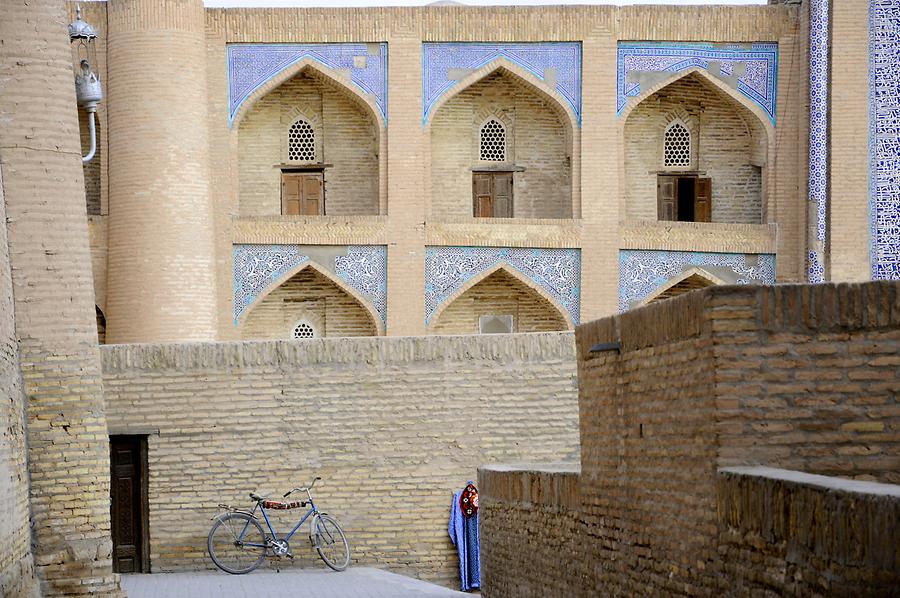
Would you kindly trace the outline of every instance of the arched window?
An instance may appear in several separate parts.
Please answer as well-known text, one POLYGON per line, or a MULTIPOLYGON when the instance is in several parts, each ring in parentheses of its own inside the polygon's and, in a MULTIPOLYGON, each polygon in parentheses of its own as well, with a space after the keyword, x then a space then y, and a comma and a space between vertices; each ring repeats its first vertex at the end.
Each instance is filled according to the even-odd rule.
POLYGON ((686 126, 679 121, 675 121, 666 128, 664 135, 664 166, 676 168, 679 167, 689 168, 691 165, 692 141, 690 132, 686 126))
POLYGON ((494 119, 490 119, 481 127, 480 134, 480 160, 487 161, 501 162, 506 161, 506 131, 503 125, 498 121, 494 119))
POLYGON ((314 327, 309 321, 302 320, 296 323, 292 331, 292 339, 303 339, 316 338, 318 335, 314 327))
POLYGON ((298 119, 291 124, 288 133, 288 159, 292 161, 314 162, 316 158, 315 143, 315 133, 311 124, 304 119, 298 119))

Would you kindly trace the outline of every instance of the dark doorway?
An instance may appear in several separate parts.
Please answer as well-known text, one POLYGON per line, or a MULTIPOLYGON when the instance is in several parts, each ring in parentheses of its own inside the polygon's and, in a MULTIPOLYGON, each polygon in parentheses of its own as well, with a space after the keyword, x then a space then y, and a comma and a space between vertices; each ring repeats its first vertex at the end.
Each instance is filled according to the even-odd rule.
POLYGON ((111 531, 113 546, 112 564, 114 573, 149 573, 148 495, 147 478, 147 437, 134 435, 110 435, 111 491, 111 531))
POLYGON ((677 177, 677 183, 678 187, 676 196, 677 200, 677 220, 683 222, 691 222, 695 221, 694 206, 696 179, 692 177, 677 177))

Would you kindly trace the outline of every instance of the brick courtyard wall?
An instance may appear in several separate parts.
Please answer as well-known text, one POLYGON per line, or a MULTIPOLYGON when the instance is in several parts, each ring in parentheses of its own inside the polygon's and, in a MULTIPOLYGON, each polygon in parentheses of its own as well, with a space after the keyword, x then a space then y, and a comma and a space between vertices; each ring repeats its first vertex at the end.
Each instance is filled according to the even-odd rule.
MULTIPOLYGON (((776 544, 796 541, 766 534, 734 538, 723 525, 752 530, 752 520, 722 518, 720 466, 761 465, 875 481, 896 492, 900 430, 897 390, 900 385, 900 283, 869 283, 843 286, 716 287, 580 326, 576 332, 579 357, 580 424, 582 444, 579 489, 581 505, 574 515, 586 540, 578 556, 588 563, 575 571, 586 580, 571 595, 660 593, 718 595, 754 579, 753 564, 765 557, 770 590, 797 594, 825 591, 813 573, 823 574, 832 558, 843 567, 832 580, 834 589, 854 582, 872 592, 885 592, 884 562, 846 559, 833 544, 812 547, 817 558, 790 564, 803 578, 773 575, 797 554, 776 544), (621 354, 614 350, 590 353, 592 345, 621 342, 621 354), (760 555, 748 554, 755 542, 760 555)), ((538 596, 539 587, 520 588, 523 572, 541 567, 541 559, 553 558, 540 552, 502 558, 525 523, 552 536, 556 527, 535 515, 535 508, 507 493, 494 496, 483 488, 507 488, 482 471, 485 596, 538 596)), ((834 501, 810 497, 799 490, 790 494, 806 514, 811 509, 850 527, 834 501)), ((768 483, 759 483, 746 500, 776 508, 768 483)), ((878 510, 866 524, 871 527, 890 520, 890 511, 878 510)))
MULTIPOLYGON (((323 480, 314 493, 319 505, 345 523, 355 563, 399 571, 452 586, 458 582, 457 556, 447 532, 451 493, 476 476, 477 465, 493 462, 577 460, 578 440, 573 336, 570 332, 505 336, 336 339, 205 344, 104 346, 102 351, 110 433, 149 433, 150 558, 152 571, 211 568, 204 547, 217 502, 246 506, 248 491, 282 492, 319 474, 323 480)), ((295 566, 320 566, 302 533, 294 540, 295 566)), ((277 514, 278 529, 288 526, 285 514, 277 514)))
MULTIPOLYGON (((8 266, 12 285, 12 310, 7 284, 0 284, 4 306, 0 331, 4 348, 3 385, 10 394, 3 397, 4 428, 0 436, 10 467, 21 462, 21 396, 24 392, 31 521, 24 519, 23 472, 3 472, 3 515, 11 535, 0 538, 0 558, 12 590, 28 591, 30 566, 14 516, 29 524, 35 569, 42 596, 98 594, 117 595, 119 584, 110 567, 109 453, 101 384, 83 173, 71 55, 65 27, 67 13, 62 2, 48 0, 4 2, 0 28, 0 122, 0 156, 7 236, 0 255, 9 254, 8 266), (9 314, 15 314, 15 337, 18 342, 18 369, 10 362, 9 314), (20 371, 22 381, 18 393, 13 379, 20 371), (16 566, 21 567, 20 582, 14 581, 16 566)), ((0 272, 7 261, 0 258, 0 272)))

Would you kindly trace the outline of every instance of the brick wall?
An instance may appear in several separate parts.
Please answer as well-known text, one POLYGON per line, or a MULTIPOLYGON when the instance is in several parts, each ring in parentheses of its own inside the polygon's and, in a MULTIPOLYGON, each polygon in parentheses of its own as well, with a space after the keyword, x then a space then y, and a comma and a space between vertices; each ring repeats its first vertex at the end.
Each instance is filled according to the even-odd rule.
POLYGON ((313 125, 317 139, 315 161, 334 165, 325 171, 326 214, 333 215, 379 214, 379 169, 377 128, 372 118, 347 94, 310 73, 302 72, 258 100, 240 122, 238 136, 238 155, 240 195, 240 214, 247 216, 274 215, 281 214, 280 170, 275 165, 289 162, 287 152, 287 129, 299 116, 313 125))
MULTIPOLYGON (((577 441, 573 336, 567 332, 508 336, 340 339, 176 345, 103 346, 104 382, 110 433, 149 433, 150 558, 152 571, 211 567, 204 545, 217 502, 246 505, 248 491, 281 492, 318 474, 324 478, 315 494, 318 504, 344 522, 356 561, 452 585, 458 578, 456 553, 446 533, 451 491, 474 479, 478 464, 501 461, 577 459, 577 441)), ((297 566, 316 565, 302 535, 294 542, 297 566)), ((285 516, 277 515, 279 528, 287 525, 285 516)))
POLYGON ((629 114, 625 127, 625 191, 626 211, 629 218, 653 220, 657 218, 657 171, 668 170, 662 165, 664 129, 677 118, 686 124, 692 135, 693 150, 690 168, 674 170, 699 170, 712 180, 712 221, 757 224, 762 223, 762 181, 760 167, 766 163, 765 133, 756 116, 694 75, 675 82, 649 97, 629 114))
POLYGON ((559 111, 509 74, 498 72, 472 85, 449 100, 434 115, 430 126, 431 166, 431 218, 439 220, 451 217, 472 216, 472 167, 494 164, 480 161, 480 128, 490 117, 505 125, 507 137, 507 162, 526 169, 514 174, 514 216, 518 218, 572 218, 571 194, 570 139, 559 111))
MULTIPOLYGON (((896 355, 900 352, 900 283, 870 283, 862 285, 841 285, 710 288, 578 327, 581 451, 580 504, 576 513, 589 540, 574 560, 585 559, 584 584, 573 583, 572 595, 591 595, 598 588, 609 594, 657 593, 719 595, 752 577, 757 558, 747 555, 749 540, 720 536, 724 516, 717 498, 721 483, 716 470, 722 466, 763 465, 877 481, 894 490, 900 463, 900 416, 897 399, 900 376, 896 355), (621 351, 589 352, 596 343, 621 342, 621 351), (733 544, 734 560, 723 558, 725 537, 733 544)), ((487 508, 483 525, 484 552, 488 556, 496 543, 501 556, 516 541, 515 523, 520 516, 547 535, 555 533, 525 502, 502 495, 485 497, 485 505, 498 505, 496 518, 487 508)), ((521 554, 511 561, 487 556, 485 562, 486 596, 539 595, 534 587, 523 593, 519 578, 551 557, 540 552, 533 557, 521 554)), ((810 572, 824 570, 829 559, 809 559, 802 580, 783 576, 766 579, 773 590, 804 594, 818 587, 810 572)), ((836 586, 859 578, 872 591, 884 591, 884 575, 873 563, 856 565, 869 575, 855 578, 850 564, 833 582, 836 586)), ((784 568, 794 553, 775 546, 758 550, 784 568)), ((753 500, 771 501, 771 493, 759 491, 753 500)), ((505 488, 504 483, 482 481, 483 486, 505 488)), ((872 517, 890 517, 882 510, 872 517)))
MULTIPOLYGON (((5 304, 0 317, 5 359, 2 378, 7 386, 11 376, 20 373, 24 397, 30 500, 30 528, 35 570, 44 596, 79 594, 117 595, 119 582, 110 569, 109 457, 100 373, 83 175, 70 50, 66 34, 66 10, 61 2, 49 0, 4 3, 0 29, 0 80, 4 81, 0 102, 0 156, 7 237, 0 245, 4 256, 8 245, 10 278, 0 273, 0 279, 12 282, 13 310, 9 310, 9 286, 0 296, 5 304), (9 315, 14 312, 19 355, 18 369, 9 362, 9 315)), ((16 387, 5 386, 12 394, 4 395, 2 416, 11 427, 3 430, 0 446, 6 446, 12 467, 20 458, 21 411, 17 415, 16 387)), ((4 496, 9 491, 11 501, 3 503, 3 516, 25 515, 20 497, 24 481, 5 481, 23 474, 9 471, 2 474, 4 496)), ((21 560, 23 535, 9 519, 11 535, 2 540, 5 573, 10 573, 10 551, 21 560)), ((26 577, 30 565, 19 559, 26 577)), ((0 259, 0 272, 6 270, 5 260, 0 259)))
POLYGON ((437 316, 432 325, 432 331, 436 334, 475 334, 479 332, 479 318, 483 315, 513 315, 513 332, 535 332, 564 330, 568 327, 565 319, 556 307, 520 281, 501 269, 492 274, 466 291, 455 299, 437 316))
POLYGON ((308 267, 278 287, 252 308, 239 328, 242 339, 289 339, 296 324, 301 320, 305 320, 313 326, 318 336, 350 337, 355 336, 372 336, 376 334, 376 327, 369 314, 358 301, 315 270, 308 267))
POLYGON ((38 585, 34 575, 30 538, 28 473, 26 460, 25 397, 22 387, 17 341, 15 334, 14 308, 6 225, 6 208, 3 191, 2 176, 0 171, 0 257, 0 396, 5 398, 0 407, 0 510, 0 596, 39 596, 38 585))

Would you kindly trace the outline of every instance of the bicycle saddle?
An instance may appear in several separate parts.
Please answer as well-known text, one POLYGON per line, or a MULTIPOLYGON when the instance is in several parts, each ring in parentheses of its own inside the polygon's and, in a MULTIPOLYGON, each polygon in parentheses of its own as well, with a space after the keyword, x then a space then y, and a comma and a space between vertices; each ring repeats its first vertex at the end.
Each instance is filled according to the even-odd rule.
POLYGON ((267 497, 259 495, 252 491, 249 495, 251 499, 256 501, 265 500, 267 497))

